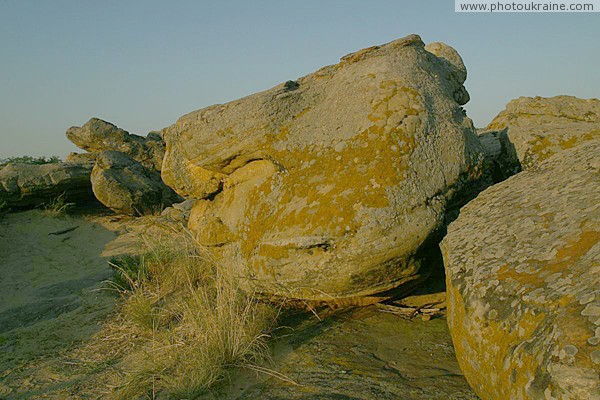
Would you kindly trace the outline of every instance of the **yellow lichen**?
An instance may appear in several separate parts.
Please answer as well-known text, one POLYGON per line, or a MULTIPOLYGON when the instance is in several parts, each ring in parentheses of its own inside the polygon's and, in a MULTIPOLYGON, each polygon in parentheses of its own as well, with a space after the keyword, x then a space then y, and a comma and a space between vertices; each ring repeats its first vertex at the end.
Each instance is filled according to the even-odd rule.
POLYGON ((363 60, 369 57, 371 53, 379 48, 379 46, 372 46, 347 55, 341 58, 340 66, 343 66, 345 64, 352 64, 363 60))
POLYGON ((531 380, 535 375, 539 365, 535 354, 530 353, 528 349, 519 345, 534 337, 536 330, 546 317, 543 313, 534 314, 530 310, 525 313, 514 328, 509 330, 503 322, 470 315, 472 310, 467 311, 468 306, 455 286, 448 284, 447 292, 449 301, 449 316, 448 320, 452 335, 458 361, 467 380, 479 396, 488 399, 503 399, 528 398, 526 389, 531 380))
MULTIPOLYGON (((373 111, 367 116, 374 124, 359 133, 346 144, 344 148, 335 150, 335 146, 315 146, 307 148, 286 148, 281 151, 272 150, 275 159, 280 160, 283 165, 295 165, 279 175, 285 187, 280 190, 281 198, 269 199, 275 183, 272 179, 265 181, 250 194, 249 203, 257 205, 245 226, 240 229, 245 235, 242 242, 242 254, 249 259, 251 253, 258 250, 257 254, 272 259, 286 256, 287 252, 275 251, 272 246, 261 246, 265 233, 270 232, 276 227, 283 232, 292 228, 295 235, 321 235, 325 237, 337 237, 356 232, 362 223, 355 217, 358 208, 384 208, 390 205, 386 189, 400 184, 406 177, 410 155, 416 147, 415 133, 419 126, 418 122, 407 128, 401 124, 408 115, 417 118, 420 100, 416 91, 411 88, 399 87, 395 81, 383 81, 379 87, 380 91, 373 102, 373 111), (395 122, 389 120, 399 115, 395 122)), ((279 138, 288 137, 290 127, 281 127, 279 138)))
POLYGON ((524 157, 523 163, 526 167, 530 167, 539 163, 547 159, 561 150, 572 148, 580 144, 591 140, 598 137, 600 133, 600 130, 594 130, 582 135, 565 136, 551 135, 537 136, 532 143, 531 148, 526 153, 524 157))

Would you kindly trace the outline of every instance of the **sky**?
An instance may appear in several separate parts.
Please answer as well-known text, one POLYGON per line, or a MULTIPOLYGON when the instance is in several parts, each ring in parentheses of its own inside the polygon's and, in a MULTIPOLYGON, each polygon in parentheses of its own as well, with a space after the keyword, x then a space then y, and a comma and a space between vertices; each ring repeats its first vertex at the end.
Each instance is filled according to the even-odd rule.
POLYGON ((485 126, 512 99, 521 96, 549 96, 567 94, 585 98, 600 97, 600 13, 455 13, 453 0, 285 0, 192 1, 76 0, 0 0, 0 158, 23 155, 64 157, 68 152, 78 150, 65 138, 65 131, 71 126, 84 124, 90 117, 99 117, 133 133, 143 135, 170 125, 181 115, 214 104, 230 101, 308 74, 323 66, 336 63, 344 55, 362 48, 385 43, 412 33, 418 33, 425 42, 442 41, 456 48, 463 58, 468 70, 467 88, 472 98, 465 108, 477 127, 485 126))

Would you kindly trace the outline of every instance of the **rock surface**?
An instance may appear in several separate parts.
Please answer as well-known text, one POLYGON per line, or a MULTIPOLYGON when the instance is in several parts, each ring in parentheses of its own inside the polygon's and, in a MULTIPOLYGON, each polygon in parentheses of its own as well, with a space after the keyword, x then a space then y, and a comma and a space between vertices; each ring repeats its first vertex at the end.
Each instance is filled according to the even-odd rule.
POLYGON ((445 321, 438 319, 427 322, 407 320, 391 314, 377 311, 373 306, 339 313, 320 322, 314 318, 283 321, 294 329, 281 329, 282 337, 274 343, 273 358, 278 371, 297 385, 263 374, 257 375, 253 372, 232 376, 231 383, 220 392, 201 396, 199 400, 231 399, 240 400, 260 399, 267 400, 419 400, 424 399, 477 400, 459 369, 445 321))
POLYGON ((153 131, 146 137, 131 134, 124 130, 110 123, 97 118, 93 118, 81 127, 72 127, 67 130, 66 135, 69 140, 79 147, 91 153, 95 153, 108 150, 112 150, 122 152, 131 157, 147 168, 160 171, 164 154, 164 144, 160 136, 153 131))
POLYGON ((143 166, 132 158, 118 151, 105 151, 98 154, 91 176, 92 189, 97 199, 103 204, 115 212, 130 215, 140 215, 159 211, 164 207, 181 200, 178 196, 162 182, 159 173, 143 166))
POLYGON ((42 165, 22 164, 9 164, 0 170, 0 201, 4 201, 8 207, 26 207, 37 206, 59 196, 63 195, 70 201, 93 199, 90 182, 90 175, 92 167, 90 165, 71 163, 51 163, 42 165))
POLYGON ((215 105, 184 116, 162 132, 167 147, 162 172, 163 180, 183 196, 199 199, 192 209, 189 225, 201 243, 209 247, 247 279, 247 284, 261 292, 280 296, 318 300, 367 295, 386 290, 419 277, 419 262, 415 254, 425 240, 441 223, 448 199, 467 181, 480 173, 481 154, 471 121, 464 116, 461 105, 469 99, 463 86, 466 70, 455 50, 439 42, 426 48, 418 36, 413 35, 384 45, 368 48, 343 57, 339 64, 325 67, 310 75, 224 105, 215 105))
POLYGON ((448 321, 460 365, 468 381, 481 399, 600 399, 600 236, 600 140, 591 140, 555 155, 539 165, 488 189, 462 209, 459 218, 451 224, 441 245, 447 274, 448 306, 448 321))
POLYGON ((494 131, 508 135, 508 139, 515 148, 506 147, 507 152, 502 154, 502 158, 512 164, 515 152, 524 170, 537 165, 557 152, 573 147, 590 140, 594 140, 600 137, 600 99, 581 99, 570 96, 557 96, 549 98, 535 97, 521 97, 508 103, 505 109, 486 127, 486 131, 494 131))
POLYGON ((498 131, 478 130, 478 137, 482 146, 487 161, 486 166, 491 182, 496 183, 500 182, 517 173, 522 170, 521 163, 518 158, 515 148, 508 136, 506 130, 498 131))
POLYGON ((65 159, 65 162, 68 163, 85 164, 93 167, 96 161, 98 153, 80 153, 70 152, 65 159))

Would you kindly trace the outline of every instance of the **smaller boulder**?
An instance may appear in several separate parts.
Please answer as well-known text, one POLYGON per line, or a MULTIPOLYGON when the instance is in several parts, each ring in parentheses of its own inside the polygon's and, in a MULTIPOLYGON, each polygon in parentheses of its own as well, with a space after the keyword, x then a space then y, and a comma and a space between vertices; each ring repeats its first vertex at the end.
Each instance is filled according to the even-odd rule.
POLYGON ((510 101, 504 110, 497 115, 486 128, 486 131, 495 131, 506 135, 514 150, 523 169, 528 169, 538 165, 556 153, 563 151, 600 138, 600 99, 582 99, 571 96, 556 96, 551 98, 535 97, 523 97, 510 101))
POLYGON ((157 132, 152 132, 146 137, 131 134, 109 122, 97 118, 93 118, 81 127, 72 127, 67 130, 66 135, 69 140, 79 147, 91 153, 112 150, 118 151, 127 155, 147 168, 160 171, 165 150, 162 138, 157 132))
POLYGON ((96 162, 91 175, 92 190, 99 201, 112 210, 118 213, 132 215, 142 215, 157 212, 173 203, 182 200, 170 188, 163 184, 159 173, 146 167, 127 155, 118 151, 103 151, 97 155, 96 162))
POLYGON ((35 207, 59 196, 64 196, 67 200, 72 202, 93 199, 90 182, 91 165, 76 163, 57 163, 38 165, 18 163, 19 164, 9 164, 0 170, 0 202, 4 202, 6 207, 35 207))

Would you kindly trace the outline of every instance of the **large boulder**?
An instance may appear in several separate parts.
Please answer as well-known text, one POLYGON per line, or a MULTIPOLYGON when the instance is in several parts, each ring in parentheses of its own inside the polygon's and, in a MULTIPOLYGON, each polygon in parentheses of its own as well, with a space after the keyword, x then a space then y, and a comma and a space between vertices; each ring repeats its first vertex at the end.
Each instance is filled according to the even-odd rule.
POLYGON ((521 97, 508 103, 505 109, 496 116, 484 130, 488 131, 480 134, 490 141, 495 135, 503 146, 501 155, 502 163, 506 164, 505 169, 514 170, 515 161, 519 161, 524 169, 537 165, 557 152, 576 146, 587 141, 596 139, 600 137, 600 99, 581 99, 570 96, 557 96, 549 98, 535 97, 521 97), (507 136, 508 144, 502 143, 503 135, 507 136))
POLYGON ((534 168, 522 172, 486 190, 461 210, 459 218, 451 224, 441 246, 447 275, 448 321, 460 365, 468 381, 482 399, 600 399, 600 234, 600 140, 594 140, 560 152, 534 168))
POLYGON ((480 173, 480 152, 471 121, 465 117, 461 105, 469 99, 462 84, 467 73, 455 50, 439 42, 427 48, 418 36, 414 35, 383 45, 371 47, 343 57, 339 64, 326 67, 299 79, 224 105, 215 105, 187 114, 162 132, 167 148, 162 170, 162 179, 182 196, 198 199, 191 212, 189 226, 199 240, 242 277, 247 286, 268 294, 318 301, 367 295, 383 291, 420 277, 418 251, 430 234, 440 226, 448 201, 463 184, 480 173))
MULTIPOLYGON (((161 137, 156 132, 152 132, 146 137, 131 134, 124 130, 110 123, 97 118, 92 118, 81 127, 72 127, 67 130, 66 135, 69 140, 79 147, 91 153, 95 153, 108 150, 119 151, 129 156, 147 168, 160 171, 164 154, 164 143, 161 137)), ((77 159, 82 156, 73 155, 72 158, 77 159)))
POLYGON ((116 151, 105 151, 98 154, 91 175, 92 188, 95 196, 101 203, 117 213, 132 215, 140 215, 159 212, 165 207, 182 200, 175 193, 162 182, 159 173, 142 165, 126 154, 116 151))
POLYGON ((34 207, 47 202, 62 195, 68 201, 77 201, 93 199, 90 182, 90 175, 92 167, 90 165, 75 163, 54 163, 38 165, 18 163, 20 164, 10 164, 0 169, 0 203, 4 203, 8 207, 34 207))

